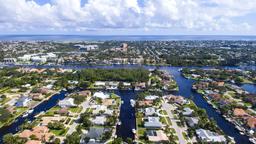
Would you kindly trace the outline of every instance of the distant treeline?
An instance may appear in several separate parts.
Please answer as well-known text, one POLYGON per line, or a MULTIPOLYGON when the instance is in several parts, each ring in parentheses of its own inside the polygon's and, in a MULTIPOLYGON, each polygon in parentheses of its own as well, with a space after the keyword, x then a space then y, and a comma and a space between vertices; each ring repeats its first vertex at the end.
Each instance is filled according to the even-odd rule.
POLYGON ((91 81, 89 82, 98 81, 116 81, 135 82, 146 82, 149 78, 149 71, 145 69, 87 69, 83 70, 77 71, 74 73, 70 73, 64 74, 66 75, 61 78, 64 80, 76 80, 81 82, 82 81, 91 81))

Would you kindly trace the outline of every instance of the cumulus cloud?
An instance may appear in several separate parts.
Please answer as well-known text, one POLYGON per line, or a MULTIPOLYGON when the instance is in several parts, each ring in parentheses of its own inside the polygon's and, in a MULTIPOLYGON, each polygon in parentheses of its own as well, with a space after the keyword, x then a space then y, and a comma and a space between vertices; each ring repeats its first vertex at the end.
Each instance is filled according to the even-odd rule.
POLYGON ((252 13, 256 13, 256 0, 89 0, 83 5, 80 0, 52 0, 48 3, 41 5, 37 4, 34 0, 0 0, 0 32, 16 32, 45 31, 53 32, 64 31, 78 31, 80 32, 92 30, 97 30, 138 29, 143 29, 148 31, 152 29, 175 29, 206 31, 236 31, 240 29, 248 31, 251 29, 255 28, 245 21, 239 22, 234 22, 233 19, 237 17, 243 18, 242 17, 252 13))

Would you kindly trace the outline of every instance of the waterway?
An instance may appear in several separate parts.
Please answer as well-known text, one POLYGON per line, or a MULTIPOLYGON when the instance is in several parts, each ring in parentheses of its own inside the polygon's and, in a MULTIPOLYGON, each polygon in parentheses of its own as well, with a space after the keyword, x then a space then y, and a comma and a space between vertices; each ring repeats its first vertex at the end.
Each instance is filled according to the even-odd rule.
POLYGON ((253 94, 256 94, 256 85, 254 84, 244 84, 240 87, 242 88, 246 91, 253 94))
POLYGON ((131 90, 126 90, 128 91, 119 91, 115 93, 120 96, 122 101, 123 101, 122 106, 121 104, 120 114, 119 118, 121 122, 121 125, 119 126, 117 126, 117 133, 116 133, 118 137, 122 137, 123 139, 130 138, 134 139, 134 135, 132 131, 133 128, 134 130, 136 126, 135 109, 135 108, 131 106, 130 100, 133 99, 135 99, 136 95, 136 93, 135 92, 131 90))
POLYGON ((35 116, 41 112, 46 111, 55 106, 58 102, 60 100, 64 99, 66 94, 69 92, 65 91, 62 91, 59 93, 54 95, 48 100, 43 102, 34 108, 34 111, 26 117, 21 117, 23 116, 18 117, 15 122, 8 126, 0 128, 0 144, 2 143, 2 139, 4 135, 9 133, 13 133, 13 134, 18 132, 19 130, 19 126, 23 124, 26 120, 31 121, 35 120, 35 116))
MULTIPOLYGON (((205 109, 209 117, 215 120, 218 126, 222 129, 225 134, 229 136, 234 137, 236 143, 242 144, 246 143, 250 143, 248 137, 240 134, 238 130, 235 129, 235 126, 226 120, 209 105, 201 95, 191 90, 192 85, 195 81, 184 78, 178 70, 183 67, 178 67, 162 66, 164 67, 156 67, 163 70, 167 71, 174 76, 174 78, 177 82, 179 87, 179 91, 173 94, 184 96, 185 98, 192 97, 195 104, 199 107, 205 109)), ((131 130, 135 127, 135 109, 130 106, 130 99, 134 99, 136 94, 131 91, 119 91, 115 93, 119 95, 124 102, 121 106, 120 113, 120 118, 122 125, 117 127, 117 135, 123 138, 128 138, 126 137, 135 138, 131 130)), ((47 110, 56 105, 58 100, 65 98, 65 92, 58 95, 54 95, 49 101, 44 102, 36 107, 33 113, 28 116, 28 120, 33 120, 36 113, 47 110)), ((75 69, 98 68, 110 69, 123 68, 137 68, 142 67, 147 69, 151 69, 156 68, 155 66, 150 66, 128 65, 113 65, 111 66, 59 66, 62 68, 75 69)), ((16 122, 9 126, 0 129, 0 139, 2 139, 2 136, 7 133, 16 133, 18 126, 22 124, 26 120, 20 116, 16 122)), ((52 66, 40 66, 40 68, 49 68, 52 66)), ((229 69, 235 68, 239 68, 237 67, 224 67, 229 69)), ((28 66, 31 67, 39 67, 37 66, 28 66)))

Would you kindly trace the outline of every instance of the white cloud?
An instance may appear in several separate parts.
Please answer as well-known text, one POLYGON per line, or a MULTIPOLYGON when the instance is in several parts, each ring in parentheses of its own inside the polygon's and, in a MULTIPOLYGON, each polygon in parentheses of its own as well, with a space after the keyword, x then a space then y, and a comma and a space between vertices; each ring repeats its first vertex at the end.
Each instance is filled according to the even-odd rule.
POLYGON ((103 30, 110 29, 114 30, 121 29, 143 29, 148 32, 152 29, 183 29, 185 33, 186 30, 211 31, 232 31, 237 32, 245 30, 248 31, 256 28, 245 21, 240 23, 232 21, 232 19, 238 17, 242 18, 248 14, 252 13, 256 13, 256 0, 146 0, 140 1, 144 4, 140 4, 138 0, 90 0, 82 6, 80 0, 53 0, 49 3, 41 5, 32 0, 0 0, 0 32, 13 32, 49 31, 58 32, 66 30, 72 32, 76 31, 81 32, 91 30, 103 30))

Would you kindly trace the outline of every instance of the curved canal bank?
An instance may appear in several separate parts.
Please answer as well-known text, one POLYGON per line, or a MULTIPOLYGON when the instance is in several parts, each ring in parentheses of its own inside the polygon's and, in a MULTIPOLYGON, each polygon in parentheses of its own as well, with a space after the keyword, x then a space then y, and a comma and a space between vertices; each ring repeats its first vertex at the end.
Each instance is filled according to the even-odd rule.
POLYGON ((54 95, 48 100, 45 101, 41 103, 33 109, 34 111, 26 117, 21 117, 23 116, 18 117, 11 125, 0 128, 0 143, 2 143, 3 137, 5 134, 9 133, 13 133, 13 134, 18 132, 19 130, 19 126, 21 126, 26 120, 31 121, 35 120, 35 116, 41 112, 42 112, 46 111, 55 106, 58 102, 60 100, 64 99, 66 94, 69 93, 66 91, 62 91, 59 93, 54 95))
MULTIPOLYGON (((199 107, 205 109, 209 117, 215 120, 218 126, 222 129, 225 134, 229 136, 234 137, 235 141, 240 144, 247 143, 251 143, 247 136, 242 136, 236 128, 235 130, 235 126, 223 118, 221 114, 217 113, 206 101, 201 95, 191 90, 194 81, 184 78, 179 71, 180 67, 163 66, 161 67, 151 66, 129 65, 113 65, 109 66, 26 66, 33 68, 50 68, 55 67, 53 68, 75 69, 98 68, 110 69, 125 68, 138 68, 142 67, 148 69, 158 68, 162 70, 166 70, 172 74, 177 82, 179 87, 179 91, 174 94, 180 95, 188 98, 192 96, 195 104, 199 107)), ((133 117, 132 113, 136 114, 135 113, 135 109, 130 106, 130 98, 135 99, 135 93, 131 91, 119 91, 115 93, 119 95, 124 102, 125 103, 121 105, 120 118, 122 125, 117 127, 117 135, 123 138, 131 137, 132 138, 134 137, 133 133, 129 130, 135 128, 135 114, 133 117)), ((7 133, 13 133, 17 132, 17 126, 21 124, 26 120, 21 117, 16 122, 9 126, 4 128, 0 129, 0 138, 7 133)), ((34 112, 28 116, 28 120, 32 120, 36 113, 35 109, 34 112)), ((222 68, 232 69, 239 67, 224 67, 222 68)), ((56 103, 47 109, 49 109, 55 105, 56 105, 57 101, 55 101, 56 103)), ((44 108, 41 103, 38 107, 44 108)), ((47 102, 52 103, 50 98, 47 102)), ((40 112, 45 110, 36 110, 40 112)), ((210 67, 201 67, 204 68, 212 68, 210 67)), ((64 95, 62 99, 65 97, 64 95)))

